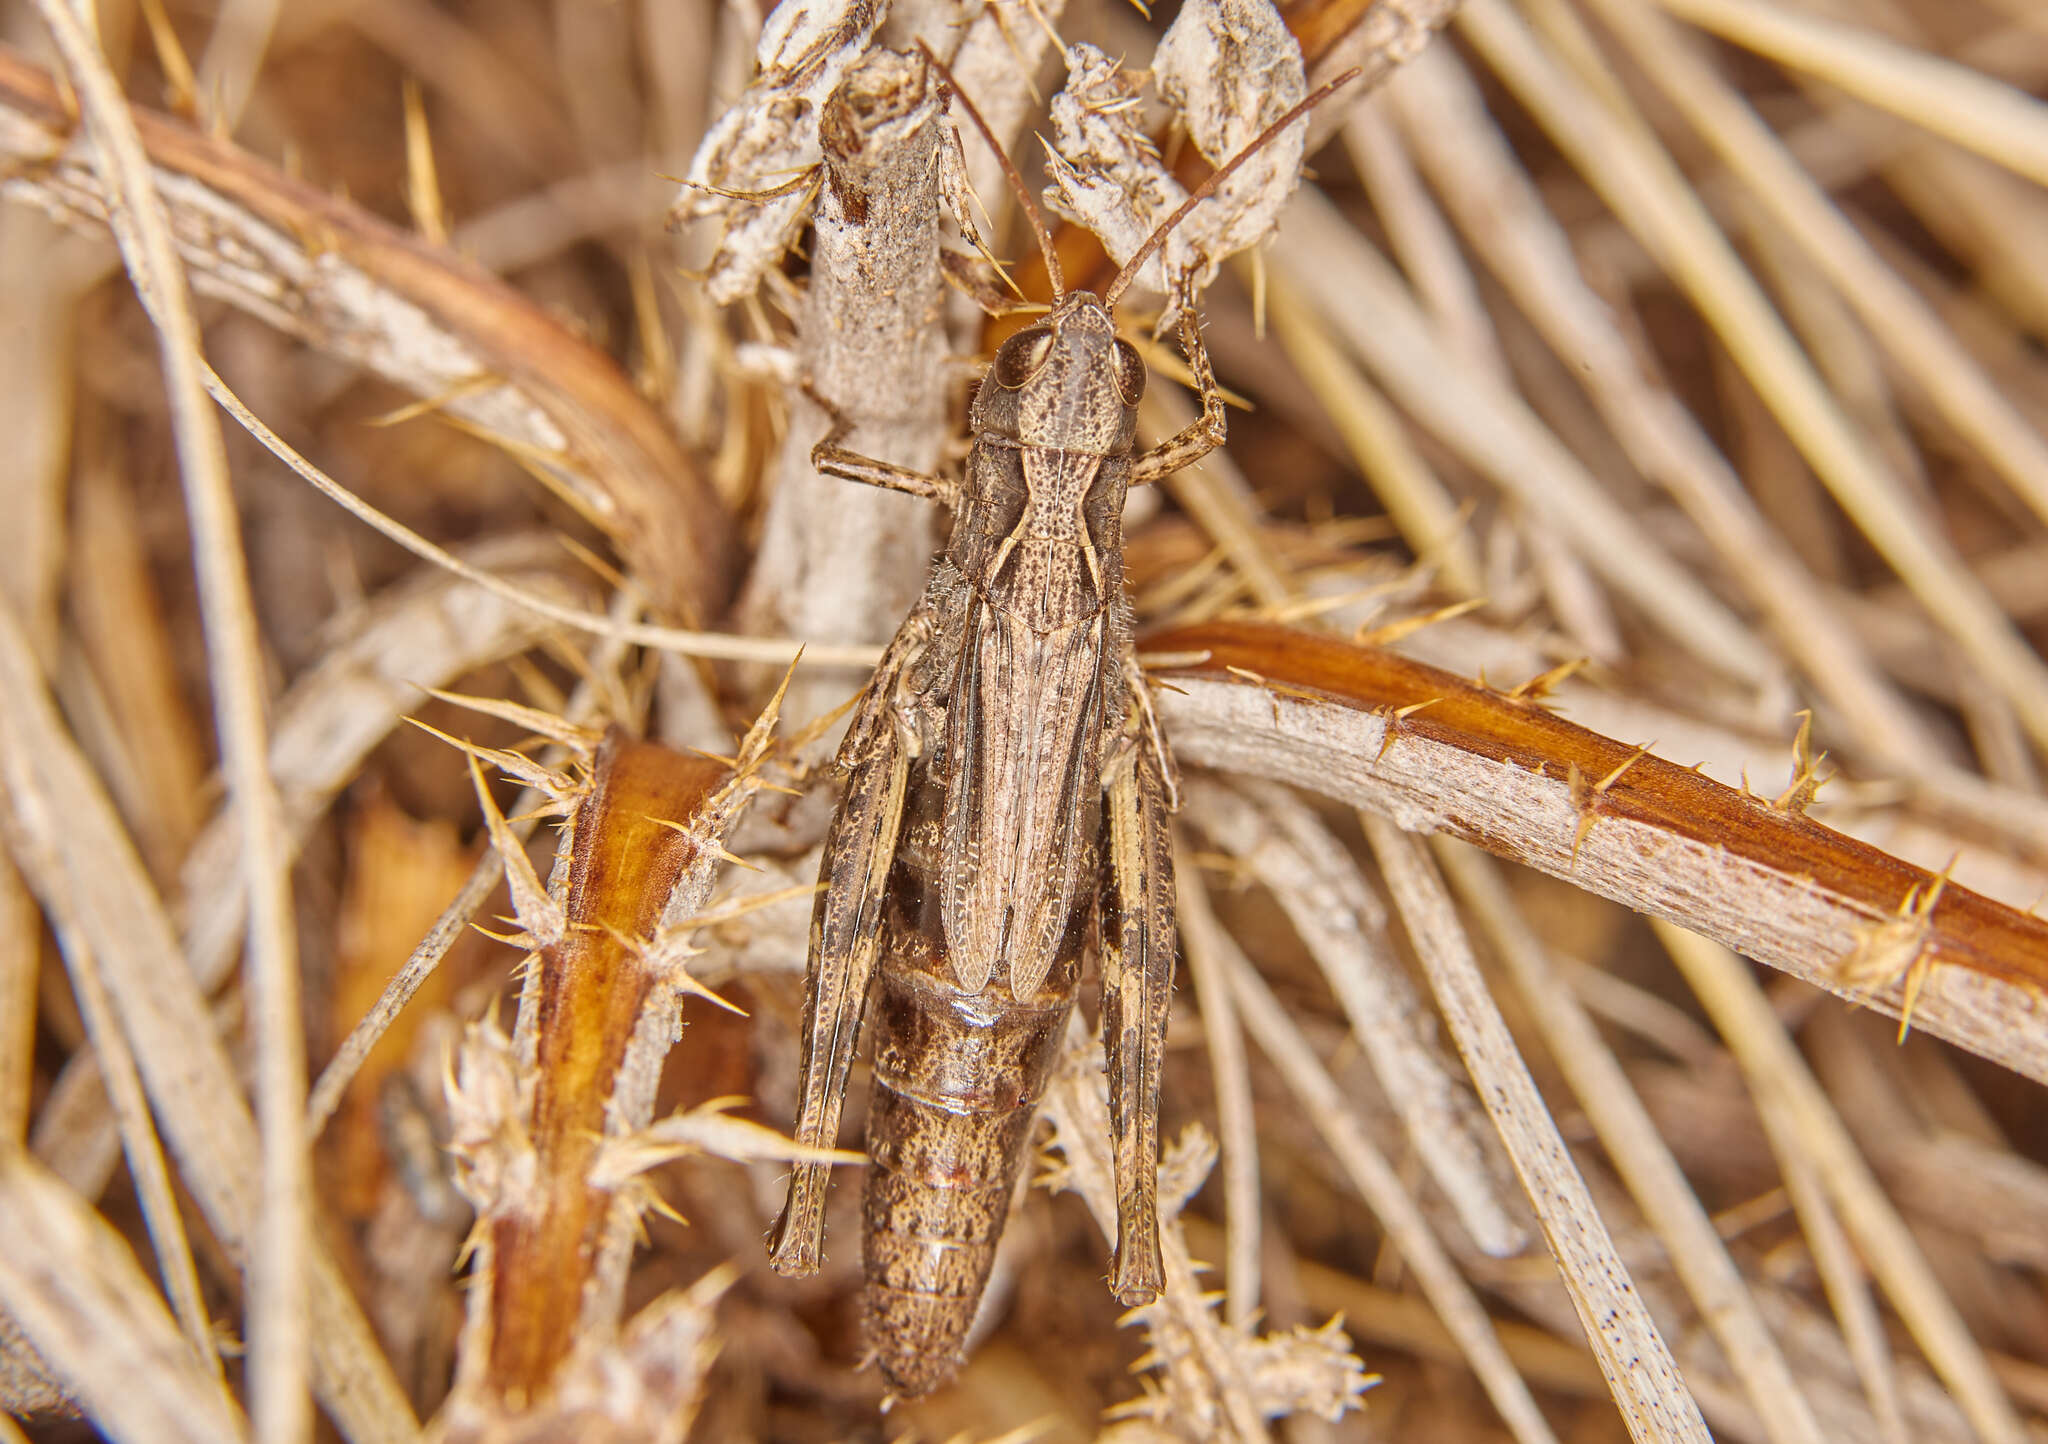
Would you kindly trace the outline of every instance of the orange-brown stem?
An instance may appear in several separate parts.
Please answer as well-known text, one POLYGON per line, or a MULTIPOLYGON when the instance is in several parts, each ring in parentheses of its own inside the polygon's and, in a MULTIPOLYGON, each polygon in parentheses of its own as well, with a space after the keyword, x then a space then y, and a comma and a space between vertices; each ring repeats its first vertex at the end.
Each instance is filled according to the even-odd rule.
POLYGON ((1911 1009, 1914 1023, 2048 1082, 2048 925, 1782 807, 1554 716, 1540 705, 1385 651, 1286 628, 1246 623, 1207 623, 1147 637, 1142 646, 1158 654, 1205 654, 1200 665, 1171 667, 1158 708, 1183 759, 1272 776, 1389 813, 1410 828, 1442 831, 1726 942, 1753 957, 1895 1014, 1911 1009))
POLYGON ((536 1399, 572 1347, 613 1196, 587 1183, 622 1063, 655 979, 631 943, 651 935, 680 876, 699 856, 699 844, 662 820, 687 820, 732 774, 725 765, 632 739, 614 728, 596 755, 594 785, 575 819, 565 901, 568 935, 538 955, 537 1080, 529 1132, 539 1163, 538 1191, 531 1206, 509 1212, 493 1223, 492 1324, 488 1384, 501 1398, 536 1399))

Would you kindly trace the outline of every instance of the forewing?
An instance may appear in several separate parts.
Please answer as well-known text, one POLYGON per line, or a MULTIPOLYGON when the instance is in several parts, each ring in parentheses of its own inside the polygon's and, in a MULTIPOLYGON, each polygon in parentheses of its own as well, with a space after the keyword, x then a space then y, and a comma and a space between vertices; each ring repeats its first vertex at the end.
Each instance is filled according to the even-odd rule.
POLYGON ((1021 1000, 1034 996, 1050 968, 1077 893, 1081 860, 1087 852, 1082 813, 1099 781, 1103 631, 1101 619, 1040 633, 1006 612, 979 606, 961 661, 961 678, 947 726, 952 785, 947 804, 942 859, 947 880, 943 917, 958 984, 970 993, 983 990, 999 962, 1008 958, 1012 991, 1021 1000))
POLYGON ((1175 962, 1174 881, 1166 783, 1159 750, 1135 736, 1107 782, 1099 888, 1103 982, 1102 1031, 1107 1063, 1118 1208, 1118 1238, 1110 1286, 1120 1302, 1131 1307, 1151 1301, 1164 1285, 1157 1212, 1158 1108, 1161 1064, 1175 962))

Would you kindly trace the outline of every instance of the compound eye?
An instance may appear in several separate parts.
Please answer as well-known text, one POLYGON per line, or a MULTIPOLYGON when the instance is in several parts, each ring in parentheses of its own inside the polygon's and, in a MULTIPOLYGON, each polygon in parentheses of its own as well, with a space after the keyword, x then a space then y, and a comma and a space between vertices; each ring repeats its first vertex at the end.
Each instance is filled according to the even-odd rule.
POLYGON ((991 368, 992 378, 1003 388, 1014 390, 1023 387, 1042 368, 1051 350, 1054 338, 1050 328, 1035 327, 1021 332, 1002 345, 991 368))
POLYGON ((1116 386, 1123 404, 1130 408, 1138 405, 1144 393, 1147 377, 1147 368, 1135 348, 1119 338, 1116 342, 1116 386))

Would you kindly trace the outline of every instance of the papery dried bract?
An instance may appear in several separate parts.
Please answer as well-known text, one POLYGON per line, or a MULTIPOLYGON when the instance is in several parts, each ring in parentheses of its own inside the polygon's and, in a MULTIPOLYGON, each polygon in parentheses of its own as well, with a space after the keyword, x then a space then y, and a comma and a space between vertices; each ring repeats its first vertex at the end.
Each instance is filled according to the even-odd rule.
MULTIPOLYGON (((1137 88, 1102 51, 1079 43, 1067 49, 1068 83, 1051 104, 1055 138, 1046 199, 1055 210, 1093 230, 1121 265, 1188 195, 1151 143, 1137 88)), ((1158 92, 1179 114, 1201 154, 1219 166, 1241 151, 1306 93, 1305 70, 1298 47, 1268 0, 1190 0, 1160 43, 1151 77, 1158 92)), ((1138 278, 1145 288, 1171 295, 1186 280, 1205 288, 1222 260, 1264 238, 1298 181, 1306 128, 1305 119, 1268 144, 1179 225, 1138 278)))
POLYGON ((456 1162, 456 1185, 482 1218, 494 1216, 532 1197, 538 1174, 537 1154, 526 1124, 532 1109, 532 1081, 522 1075, 510 1040, 492 1019, 471 1024, 453 1060, 445 1083, 450 1132, 448 1150, 456 1162))
POLYGON ((782 257, 813 193, 810 186, 793 183, 822 162, 818 128, 822 104, 865 51, 884 10, 877 0, 845 0, 836 4, 803 4, 778 4, 768 17, 756 50, 757 74, 742 96, 709 130, 692 160, 687 181, 672 213, 679 219, 721 216, 726 226, 706 274, 707 291, 713 301, 723 305, 748 294, 782 257))

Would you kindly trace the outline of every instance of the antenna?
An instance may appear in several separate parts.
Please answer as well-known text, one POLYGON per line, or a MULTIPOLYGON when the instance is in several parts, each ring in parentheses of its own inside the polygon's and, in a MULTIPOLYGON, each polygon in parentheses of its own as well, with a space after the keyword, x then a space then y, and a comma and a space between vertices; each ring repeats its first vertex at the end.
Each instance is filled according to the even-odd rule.
POLYGON ((1064 275, 1043 214, 1022 177, 1004 151, 985 119, 949 70, 920 36, 916 42, 918 48, 951 92, 961 103, 991 150, 1027 216, 1043 257, 1056 303, 1065 293, 1064 275))
POLYGON ((1102 302, 1106 309, 1113 309, 1119 297, 1135 278, 1139 270, 1161 246, 1169 233, 1243 163, 1340 87, 1359 77, 1361 69, 1354 67, 1318 88, 1269 125, 1243 149, 1201 183, 1175 211, 1159 225, 1116 275, 1105 292, 1102 302))

